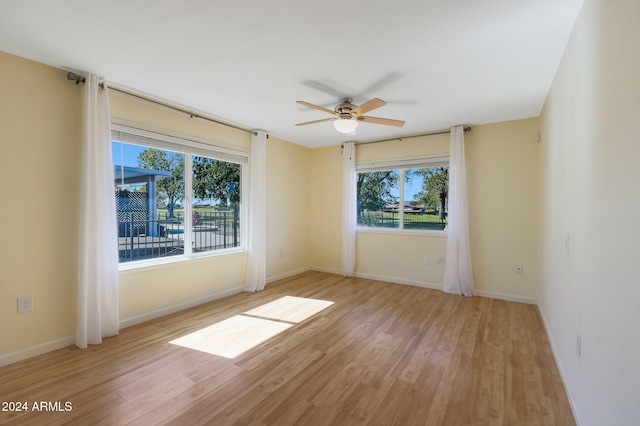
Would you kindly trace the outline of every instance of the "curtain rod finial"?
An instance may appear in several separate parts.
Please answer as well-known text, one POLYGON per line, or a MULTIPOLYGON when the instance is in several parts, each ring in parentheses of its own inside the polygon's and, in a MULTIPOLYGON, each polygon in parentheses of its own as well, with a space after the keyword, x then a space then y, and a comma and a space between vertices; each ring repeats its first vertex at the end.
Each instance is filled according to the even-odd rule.
POLYGON ((76 74, 77 73, 69 72, 67 74, 67 79, 70 80, 71 80, 76 82, 76 84, 83 83, 85 82, 85 78, 76 74))

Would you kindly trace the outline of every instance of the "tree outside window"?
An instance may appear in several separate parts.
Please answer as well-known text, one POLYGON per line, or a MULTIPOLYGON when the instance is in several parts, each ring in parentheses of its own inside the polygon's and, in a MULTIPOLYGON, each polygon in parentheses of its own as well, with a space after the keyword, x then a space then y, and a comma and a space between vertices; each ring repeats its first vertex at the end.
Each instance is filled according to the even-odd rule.
POLYGON ((365 171, 357 173, 356 177, 357 203, 357 218, 359 226, 388 228, 432 230, 444 230, 447 222, 448 183, 448 166, 403 168, 384 170, 365 171))
POLYGON ((113 141, 114 165, 120 177, 115 183, 118 218, 120 262, 126 262, 206 252, 240 246, 240 213, 242 165, 200 155, 189 155, 183 152, 113 141), (191 179, 186 179, 185 170, 191 170, 191 179))

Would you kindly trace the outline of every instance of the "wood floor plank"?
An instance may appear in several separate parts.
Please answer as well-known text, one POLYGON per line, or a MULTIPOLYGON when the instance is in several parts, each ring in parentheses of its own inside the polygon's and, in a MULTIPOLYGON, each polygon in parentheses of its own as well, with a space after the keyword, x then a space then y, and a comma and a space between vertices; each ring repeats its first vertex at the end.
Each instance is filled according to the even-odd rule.
MULTIPOLYGON (((120 334, 86 350, 69 347, 0 368, 0 393, 3 401, 72 403, 72 411, 0 412, 0 425, 34 425, 93 424, 97 425, 204 424, 264 426, 281 425, 570 425, 575 424, 537 307, 487 298, 464 298, 434 290, 310 271, 272 283, 263 292, 238 294, 122 330, 120 334), (206 352, 217 335, 193 332, 218 325, 242 323, 242 318, 266 320, 288 325, 284 331, 262 342, 255 330, 241 335, 252 347, 231 359, 206 352), (169 343, 188 335, 196 350, 169 343)), ((224 332, 232 337, 235 327, 224 332)))

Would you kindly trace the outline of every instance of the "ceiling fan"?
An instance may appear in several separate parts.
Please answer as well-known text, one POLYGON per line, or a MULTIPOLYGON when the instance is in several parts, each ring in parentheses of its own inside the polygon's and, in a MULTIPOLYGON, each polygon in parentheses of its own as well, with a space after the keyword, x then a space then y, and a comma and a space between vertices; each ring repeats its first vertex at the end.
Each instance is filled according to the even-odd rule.
POLYGON ((361 115, 363 114, 386 105, 386 102, 377 98, 372 99, 358 106, 354 105, 352 98, 343 98, 333 111, 326 108, 303 101, 298 101, 296 103, 334 115, 335 117, 295 124, 301 126, 323 122, 332 121, 336 130, 342 133, 351 133, 356 129, 360 121, 368 123, 379 124, 398 127, 402 127, 405 123, 404 121, 385 118, 367 116, 361 115))

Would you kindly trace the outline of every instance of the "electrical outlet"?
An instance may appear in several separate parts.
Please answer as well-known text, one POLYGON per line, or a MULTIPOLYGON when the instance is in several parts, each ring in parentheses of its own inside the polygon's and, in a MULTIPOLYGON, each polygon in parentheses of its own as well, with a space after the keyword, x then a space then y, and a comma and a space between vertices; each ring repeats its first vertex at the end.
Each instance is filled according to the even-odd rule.
POLYGON ((428 256, 424 256, 424 265, 429 265, 430 263, 430 261, 428 256))
POLYGON ((17 309, 19 314, 29 312, 33 310, 33 303, 32 296, 22 296, 17 298, 17 309))
POLYGON ((436 264, 443 265, 441 264, 445 264, 445 258, 440 256, 436 256, 436 264))
POLYGON ((515 267, 515 272, 519 274, 523 274, 523 265, 521 264, 517 264, 515 267))

